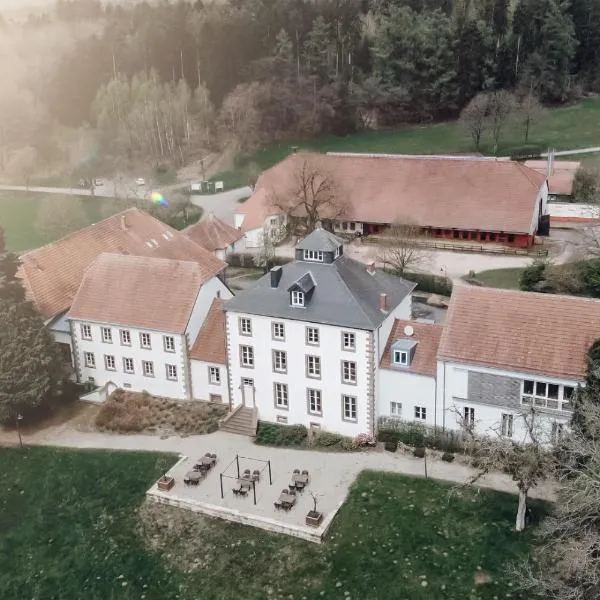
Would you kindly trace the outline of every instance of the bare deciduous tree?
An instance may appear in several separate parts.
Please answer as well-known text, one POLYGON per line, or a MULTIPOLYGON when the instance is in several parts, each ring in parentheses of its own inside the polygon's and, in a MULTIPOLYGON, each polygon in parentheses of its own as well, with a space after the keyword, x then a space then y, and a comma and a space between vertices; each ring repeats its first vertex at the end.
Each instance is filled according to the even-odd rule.
POLYGON ((516 531, 522 531, 525 527, 525 519, 527 507, 527 500, 530 489, 553 474, 554 459, 544 444, 544 429, 540 421, 537 411, 533 408, 522 411, 518 418, 522 421, 525 434, 525 442, 521 443, 502 436, 500 430, 496 431, 492 430, 489 436, 483 436, 477 435, 471 423, 466 422, 463 416, 459 414, 459 422, 464 431, 472 440, 472 452, 476 472, 469 481, 471 485, 492 471, 500 471, 510 476, 516 484, 518 489, 518 506, 515 525, 516 531))
POLYGON ((386 233, 389 240, 389 246, 386 246, 378 257, 378 261, 382 262, 385 266, 389 266, 401 275, 408 270, 424 266, 427 262, 428 256, 418 244, 418 239, 422 236, 421 229, 418 225, 409 223, 395 223, 389 227, 386 233))
POLYGON ((479 151, 482 136, 486 128, 488 123, 487 119, 489 111, 489 100, 488 95, 484 93, 480 93, 471 100, 463 110, 460 116, 460 121, 466 129, 473 140, 476 150, 479 151))
POLYGON ((515 110, 516 104, 514 95, 504 90, 498 90, 489 95, 489 119, 494 143, 493 148, 494 155, 497 153, 502 130, 508 119, 515 110))
POLYGON ((600 402, 584 393, 579 408, 580 426, 574 423, 572 431, 562 443, 558 454, 560 475, 558 497, 553 515, 544 522, 538 534, 541 543, 535 553, 535 562, 523 568, 516 568, 519 584, 533 597, 550 598, 554 600, 592 600, 600 597, 600 494, 600 402))
POLYGON ((290 229, 292 234, 307 234, 313 231, 324 221, 333 221, 339 219, 347 214, 347 203, 339 183, 335 180, 334 176, 318 163, 318 159, 311 157, 305 157, 297 168, 293 172, 289 183, 281 189, 273 189, 270 194, 270 201, 273 206, 287 216, 290 229))
POLYGON ((529 139, 529 135, 531 126, 543 113, 543 108, 532 88, 530 88, 526 94, 522 98, 519 104, 519 111, 524 129, 524 141, 527 143, 529 139))

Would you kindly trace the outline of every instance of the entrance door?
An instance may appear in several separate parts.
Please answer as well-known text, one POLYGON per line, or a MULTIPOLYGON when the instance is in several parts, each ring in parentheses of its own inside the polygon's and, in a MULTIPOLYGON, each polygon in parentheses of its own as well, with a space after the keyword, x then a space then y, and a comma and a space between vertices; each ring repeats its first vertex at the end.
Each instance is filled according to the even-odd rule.
POLYGON ((253 407, 255 403, 254 400, 254 380, 251 378, 242 378, 241 388, 242 392, 242 401, 245 406, 253 407))

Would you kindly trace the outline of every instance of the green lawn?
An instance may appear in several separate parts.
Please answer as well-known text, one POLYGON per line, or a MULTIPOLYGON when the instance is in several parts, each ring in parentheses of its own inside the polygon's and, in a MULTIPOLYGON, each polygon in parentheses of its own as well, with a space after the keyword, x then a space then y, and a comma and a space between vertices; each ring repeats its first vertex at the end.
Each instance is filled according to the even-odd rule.
POLYGON ((476 273, 475 278, 477 280, 487 287, 510 289, 520 289, 519 284, 520 277, 524 269, 525 268, 506 268, 504 269, 499 269, 487 270, 476 273))
MULTIPOLYGON (((256 163, 261 170, 274 164, 289 154, 291 146, 319 151, 362 152, 409 154, 454 153, 470 153, 474 151, 471 138, 457 122, 450 122, 417 127, 408 127, 393 131, 365 132, 343 137, 326 137, 309 140, 289 141, 272 145, 253 154, 247 161, 256 163)), ((550 147, 560 150, 597 146, 600 139, 600 98, 594 97, 570 106, 547 111, 532 127, 527 145, 543 151, 550 147)), ((499 155, 510 155, 524 146, 523 129, 520 123, 516 122, 505 127, 499 150, 499 155)), ((212 180, 223 180, 227 189, 247 184, 244 166, 218 175, 212 180)), ((492 143, 489 136, 484 136, 482 147, 484 153, 492 153, 492 143)))
MULTIPOLYGON (((0 449, 0 599, 79 600, 141 599, 222 600, 241 597, 250 600, 269 598, 307 600, 327 598, 422 600, 491 600, 496 597, 521 598, 510 586, 507 564, 526 558, 532 533, 518 534, 513 531, 516 497, 489 491, 460 490, 449 496, 450 487, 433 481, 372 472, 362 473, 334 522, 328 542, 319 545, 234 524, 204 518, 185 511, 150 504, 139 510, 145 490, 158 475, 160 455, 38 448, 0 449)), ((545 511, 543 505, 536 505, 538 513, 545 511)))
POLYGON ((0 192, 0 225, 5 231, 8 249, 14 252, 20 252, 44 245, 82 227, 99 221, 130 206, 131 202, 95 197, 83 197, 54 194, 42 194, 22 192, 0 192), (44 226, 40 213, 42 209, 47 216, 48 226, 44 226))

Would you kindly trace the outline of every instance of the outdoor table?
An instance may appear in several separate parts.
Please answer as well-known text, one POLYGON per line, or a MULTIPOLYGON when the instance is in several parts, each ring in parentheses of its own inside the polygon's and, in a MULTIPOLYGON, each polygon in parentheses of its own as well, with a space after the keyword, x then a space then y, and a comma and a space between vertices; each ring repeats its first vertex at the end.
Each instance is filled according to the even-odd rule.
POLYGON ((308 484, 309 477, 308 474, 293 474, 292 478, 294 482, 298 482, 305 485, 308 484))
POLYGON ((215 461, 212 457, 204 456, 201 460, 202 464, 209 466, 209 467, 213 465, 215 461))
POLYGON ((192 484, 197 485, 202 477, 202 473, 198 471, 190 471, 185 475, 185 480, 189 481, 192 484))
POLYGON ((292 494, 281 494, 279 498, 282 504, 282 507, 287 508, 285 507, 290 508, 295 504, 296 500, 296 496, 292 494))
POLYGON ((238 480, 240 487, 245 487, 243 488, 250 489, 252 486, 252 482, 250 479, 246 478, 242 478, 238 480))

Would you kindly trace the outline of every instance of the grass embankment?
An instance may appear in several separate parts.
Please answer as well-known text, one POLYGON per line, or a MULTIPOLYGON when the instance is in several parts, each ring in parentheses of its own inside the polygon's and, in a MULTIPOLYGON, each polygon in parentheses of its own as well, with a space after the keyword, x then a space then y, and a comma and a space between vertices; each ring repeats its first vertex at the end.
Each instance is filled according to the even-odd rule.
POLYGON ((481 271, 475 275, 475 279, 485 286, 489 287, 520 290, 520 285, 519 284, 521 275, 525 268, 506 268, 504 269, 497 269, 481 271))
MULTIPOLYGON (((217 175, 212 180, 223 180, 226 190, 248 184, 246 165, 253 162, 262 170, 271 166, 289 154, 291 146, 297 146, 302 149, 324 152, 328 151, 372 153, 419 154, 470 153, 474 151, 472 140, 458 121, 439 124, 408 127, 393 131, 363 132, 342 137, 325 137, 308 140, 288 141, 271 145, 255 153, 235 169, 217 175)), ((551 147, 561 150, 597 146, 600 138, 600 98, 593 97, 573 105, 547 111, 532 125, 527 146, 543 151, 551 147)), ((524 147, 523 125, 517 121, 508 124, 503 132, 498 155, 510 155, 524 147)), ((493 145, 488 134, 483 140, 481 151, 485 154, 492 154, 493 145)))
POLYGON ((180 401, 152 396, 146 393, 139 393, 117 390, 102 404, 95 421, 96 425, 99 429, 121 433, 155 433, 204 434, 213 432, 218 429, 218 420, 225 415, 228 409, 228 404, 219 404, 200 401, 180 401))
POLYGON ((161 454, 66 450, 39 447, 20 449, 0 449, 0 597, 4 600, 40 599, 85 600, 156 600, 212 600, 242 597, 248 599, 329 598, 421 600, 448 600, 518 598, 507 570, 509 562, 523 562, 529 551, 533 532, 518 534, 513 531, 516 497, 486 490, 460 489, 449 495, 450 487, 434 481, 370 472, 361 474, 332 525, 331 538, 322 546, 158 505, 142 505, 144 492, 159 475, 161 454))
POLYGON ((131 202, 107 198, 21 192, 0 192, 0 224, 5 232, 8 250, 15 252, 21 252, 44 245, 84 226, 97 222, 131 206, 131 202))

